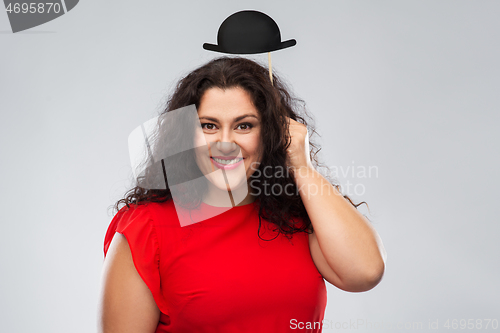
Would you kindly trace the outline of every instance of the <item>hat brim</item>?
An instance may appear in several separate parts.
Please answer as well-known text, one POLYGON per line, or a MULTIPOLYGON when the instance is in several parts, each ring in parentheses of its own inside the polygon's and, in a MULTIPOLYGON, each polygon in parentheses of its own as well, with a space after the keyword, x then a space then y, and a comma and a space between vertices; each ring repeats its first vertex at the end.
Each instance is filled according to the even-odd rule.
POLYGON ((215 44, 205 43, 203 44, 203 48, 207 50, 212 51, 231 54, 252 54, 265 53, 279 50, 287 48, 296 45, 296 39, 291 39, 280 43, 275 46, 265 49, 243 50, 241 51, 225 49, 220 46, 215 44))

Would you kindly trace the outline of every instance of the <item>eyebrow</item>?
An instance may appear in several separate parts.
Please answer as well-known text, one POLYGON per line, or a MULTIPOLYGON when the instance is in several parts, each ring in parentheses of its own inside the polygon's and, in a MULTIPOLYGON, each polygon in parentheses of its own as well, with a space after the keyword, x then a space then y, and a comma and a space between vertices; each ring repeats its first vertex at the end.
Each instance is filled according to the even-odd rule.
MULTIPOLYGON (((247 114, 238 117, 234 119, 234 122, 237 122, 247 117, 252 117, 258 119, 258 117, 252 114, 247 114)), ((200 121, 202 119, 204 119, 215 122, 219 122, 218 119, 210 117, 199 117, 200 121)))

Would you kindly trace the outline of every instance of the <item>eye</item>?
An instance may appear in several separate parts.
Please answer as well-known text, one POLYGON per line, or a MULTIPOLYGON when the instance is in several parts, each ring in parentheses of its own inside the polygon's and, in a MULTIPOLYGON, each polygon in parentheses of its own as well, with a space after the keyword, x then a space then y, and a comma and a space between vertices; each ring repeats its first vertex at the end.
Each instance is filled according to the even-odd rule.
POLYGON ((211 130, 215 130, 216 128, 215 124, 211 123, 202 123, 201 125, 202 129, 211 130))
POLYGON ((249 123, 241 123, 243 124, 239 124, 238 127, 238 128, 242 126, 243 126, 243 128, 239 128, 243 130, 248 130, 254 127, 253 126, 253 125, 249 123))

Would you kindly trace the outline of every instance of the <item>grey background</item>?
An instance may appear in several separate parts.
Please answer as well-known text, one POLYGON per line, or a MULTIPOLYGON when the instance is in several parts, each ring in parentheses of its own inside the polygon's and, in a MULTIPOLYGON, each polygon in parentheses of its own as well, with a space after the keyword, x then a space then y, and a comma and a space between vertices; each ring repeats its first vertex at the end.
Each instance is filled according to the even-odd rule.
MULTIPOLYGON (((358 184, 359 194, 347 192, 356 202, 368 201, 371 214, 361 205, 382 238, 389 256, 384 280, 374 289, 364 293, 346 293, 328 284, 328 304, 324 319, 345 326, 358 320, 394 325, 392 331, 405 331, 404 324, 421 322, 426 332, 428 323, 438 321, 441 332, 446 319, 499 319, 499 265, 498 170, 500 59, 499 1, 318 1, 314 2, 228 1, 117 1, 107 2, 86 0, 62 17, 24 32, 11 34, 6 12, 0 13, 0 86, 1 136, 0 325, 1 332, 68 332, 93 332, 96 328, 96 312, 103 257, 103 238, 113 214, 107 208, 120 198, 129 185, 131 172, 127 144, 128 135, 135 127, 156 115, 175 82, 190 70, 221 54, 201 49, 204 42, 215 43, 218 26, 228 15, 243 9, 261 10, 273 17, 281 28, 283 40, 296 38, 297 46, 272 53, 274 67, 292 86, 297 96, 305 100, 316 121, 325 164, 339 168, 376 166, 378 173, 365 178, 350 175, 338 177, 342 184, 358 184)), ((249 57, 267 63, 267 54, 249 57)), ((380 331, 360 326, 342 329, 380 331)))

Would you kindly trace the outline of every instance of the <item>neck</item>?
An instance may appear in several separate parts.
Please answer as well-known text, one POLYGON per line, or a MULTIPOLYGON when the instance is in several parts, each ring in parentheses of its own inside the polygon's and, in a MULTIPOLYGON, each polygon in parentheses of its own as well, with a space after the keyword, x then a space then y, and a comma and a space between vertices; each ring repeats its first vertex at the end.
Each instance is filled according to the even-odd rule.
POLYGON ((252 196, 250 192, 250 187, 248 184, 246 188, 242 186, 232 190, 234 191, 227 190, 223 190, 215 186, 209 182, 209 188, 202 200, 205 203, 212 206, 221 207, 228 207, 241 206, 249 204, 255 201, 256 197, 252 196))

